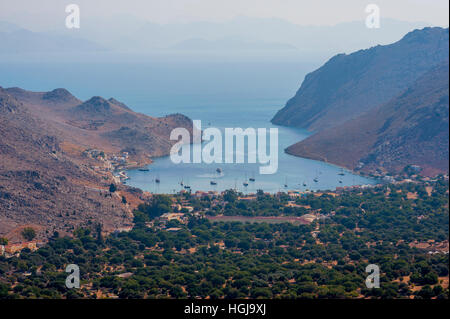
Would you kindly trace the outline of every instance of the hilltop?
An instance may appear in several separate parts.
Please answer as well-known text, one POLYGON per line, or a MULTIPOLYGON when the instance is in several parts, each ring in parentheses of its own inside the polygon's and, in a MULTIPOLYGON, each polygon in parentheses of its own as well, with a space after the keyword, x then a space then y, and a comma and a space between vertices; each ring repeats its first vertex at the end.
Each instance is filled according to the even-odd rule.
POLYGON ((156 118, 134 112, 124 104, 112 98, 107 100, 101 97, 95 97, 83 102, 64 89, 58 89, 48 92, 32 92, 17 88, 4 89, 0 87, 0 180, 0 237, 5 236, 14 241, 20 241, 19 229, 25 225, 30 225, 38 231, 38 239, 43 239, 52 235, 54 231, 61 233, 69 233, 81 225, 96 223, 102 224, 105 231, 109 231, 132 224, 132 206, 142 201, 142 192, 119 184, 117 192, 111 193, 108 189, 111 183, 118 184, 118 180, 113 176, 114 169, 131 165, 138 166, 150 163, 151 157, 167 155, 173 142, 169 140, 170 131, 176 127, 192 128, 191 119, 179 114, 156 118), (114 157, 121 166, 112 161, 114 157), (125 203, 122 196, 128 199, 125 203))
POLYGON ((388 173, 396 174, 411 166, 425 176, 448 172, 448 128, 449 105, 448 98, 448 29, 436 28, 425 28, 410 32, 399 41, 390 45, 374 47, 347 55, 343 54, 335 56, 319 69, 307 75, 296 95, 275 116, 272 121, 276 124, 303 127, 315 132, 310 137, 287 148, 285 152, 294 155, 329 162, 354 170, 380 175, 388 173))
POLYGON ((317 70, 307 75, 294 97, 289 100, 284 108, 277 112, 272 121, 275 124, 305 128, 314 131, 318 131, 338 125, 356 117, 377 106, 385 103, 402 92, 432 67, 438 64, 449 56, 449 40, 448 29, 436 27, 415 30, 407 34, 398 42, 388 45, 380 45, 364 50, 360 50, 351 54, 340 54, 335 56, 317 70))

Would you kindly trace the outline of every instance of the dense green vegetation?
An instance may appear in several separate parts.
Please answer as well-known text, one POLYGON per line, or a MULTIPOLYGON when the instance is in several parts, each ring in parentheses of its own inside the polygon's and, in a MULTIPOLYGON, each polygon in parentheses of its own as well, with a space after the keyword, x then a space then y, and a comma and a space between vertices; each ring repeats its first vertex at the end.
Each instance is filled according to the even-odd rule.
POLYGON ((34 229, 30 227, 26 227, 22 230, 21 234, 24 239, 28 241, 29 241, 33 240, 36 236, 36 233, 34 229))
POLYGON ((356 298, 448 298, 448 289, 442 281, 448 274, 448 254, 440 252, 430 254, 427 250, 414 247, 413 243, 433 240, 434 244, 448 241, 448 181, 440 178, 437 182, 400 184, 348 191, 334 197, 327 194, 316 196, 312 194, 296 199, 296 203, 306 207, 286 207, 289 197, 268 195, 259 192, 255 201, 242 201, 232 190, 217 199, 195 198, 189 194, 170 196, 155 196, 149 204, 139 206, 135 214, 135 226, 132 231, 113 234, 103 238, 99 224, 92 229, 78 229, 72 238, 54 238, 45 246, 34 252, 24 249, 19 257, 0 257, 0 298, 89 298, 108 297, 131 298, 356 298), (185 201, 203 215, 302 215, 311 212, 321 217, 309 225, 225 222, 213 222, 187 213, 186 223, 175 220, 163 221, 158 218, 164 213, 173 211, 172 203, 185 201), (80 267, 82 289, 66 289, 64 267, 73 263, 80 267), (382 272, 380 288, 368 289, 365 285, 366 274, 365 269, 368 264, 377 264, 382 272), (426 186, 432 190, 429 197, 426 186))

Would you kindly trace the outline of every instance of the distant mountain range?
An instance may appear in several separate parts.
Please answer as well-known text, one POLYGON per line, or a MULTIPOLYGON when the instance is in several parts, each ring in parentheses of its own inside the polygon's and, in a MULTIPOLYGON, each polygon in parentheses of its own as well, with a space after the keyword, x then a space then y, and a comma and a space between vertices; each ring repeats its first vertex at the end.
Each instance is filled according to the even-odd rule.
POLYGON ((397 172, 409 165, 421 166, 422 173, 431 175, 441 172, 448 172, 449 149, 448 151, 449 129, 448 67, 449 47, 448 29, 435 28, 412 31, 396 43, 386 46, 379 46, 347 55, 335 56, 319 69, 307 75, 296 95, 273 118, 273 123, 307 128, 317 133, 306 139, 287 148, 287 152, 294 155, 327 161, 352 169, 360 169, 367 172, 397 172))
POLYGON ((368 29, 363 21, 344 23, 333 26, 306 26, 294 24, 282 19, 270 18, 252 18, 241 16, 222 22, 202 22, 158 24, 131 17, 116 17, 110 19, 98 20, 84 19, 81 29, 67 29, 61 25, 45 32, 32 32, 6 22, 0 22, 0 40, 6 44, 0 47, 0 52, 39 52, 52 51, 56 52, 72 50, 76 52, 108 49, 112 52, 124 52, 143 53, 164 51, 185 52, 183 51, 226 52, 254 51, 272 53, 276 51, 285 51, 304 56, 328 55, 340 52, 350 52, 358 48, 381 44, 391 43, 407 32, 415 28, 429 26, 421 22, 414 23, 385 19, 381 21, 382 27, 378 29, 368 29))
POLYGON ((155 118, 134 112, 124 104, 112 98, 107 100, 101 97, 95 97, 83 102, 64 89, 58 89, 48 92, 32 92, 17 88, 4 89, 0 87, 0 172, 0 236, 13 232, 20 226, 31 225, 43 230, 38 236, 43 237, 51 236, 54 230, 60 233, 72 232, 74 228, 90 221, 102 222, 105 230, 112 230, 131 223, 132 216, 130 207, 122 202, 121 196, 126 196, 128 201, 137 200, 141 191, 134 193, 133 189, 121 186, 115 196, 107 196, 109 183, 115 183, 111 172, 101 168, 106 165, 103 161, 87 156, 86 150, 96 149, 111 156, 122 156, 123 152, 128 152, 130 164, 140 165, 151 162, 150 157, 167 155, 173 142, 169 140, 170 131, 177 127, 192 128, 192 121, 181 114, 170 115, 162 118, 155 118))
POLYGON ((425 23, 418 23, 404 22, 388 19, 382 19, 382 28, 376 29, 368 29, 363 21, 358 21, 338 24, 333 26, 310 26, 298 25, 285 20, 274 18, 254 18, 239 16, 225 22, 197 22, 162 25, 148 22, 131 34, 115 44, 119 47, 124 45, 128 48, 152 49, 157 48, 168 48, 190 39, 202 39, 206 41, 219 41, 232 39, 254 43, 274 43, 292 46, 297 48, 299 52, 350 52, 358 48, 379 44, 391 43, 410 30, 420 27, 429 26, 425 23))
POLYGON ((10 23, 0 21, 0 54, 3 53, 15 54, 20 53, 38 53, 87 52, 93 52, 106 51, 105 47, 94 42, 86 39, 65 35, 58 35, 42 32, 33 32, 10 23))

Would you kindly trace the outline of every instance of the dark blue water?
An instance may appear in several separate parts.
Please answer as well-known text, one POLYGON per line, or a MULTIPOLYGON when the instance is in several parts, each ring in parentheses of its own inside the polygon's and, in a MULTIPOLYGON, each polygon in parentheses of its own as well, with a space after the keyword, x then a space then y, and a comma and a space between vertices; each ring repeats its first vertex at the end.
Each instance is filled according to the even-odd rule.
MULTIPOLYGON (((273 116, 297 90, 305 74, 315 69, 317 65, 298 62, 210 62, 188 61, 141 61, 139 62, 57 63, 51 62, 35 63, 0 63, 0 86, 7 87, 16 86, 35 91, 47 91, 59 87, 65 87, 80 99, 87 99, 94 95, 99 95, 107 98, 113 97, 125 103, 136 111, 153 116, 161 116, 172 113, 182 113, 194 119, 202 120, 202 124, 217 127, 266 128, 275 127, 269 122, 273 116)), ((235 187, 243 192, 255 192, 258 188, 270 192, 289 189, 305 190, 332 189, 338 186, 373 183, 369 180, 346 172, 344 176, 338 175, 340 168, 328 164, 287 155, 283 151, 286 147, 307 137, 309 133, 305 130, 283 127, 279 127, 279 160, 277 173, 272 175, 260 175, 258 170, 261 164, 173 164, 169 157, 155 159, 148 172, 133 170, 128 172, 129 178, 127 184, 153 192, 170 193, 183 189, 179 182, 190 185, 193 191, 200 190, 223 190, 235 187), (256 180, 245 187, 242 182, 253 176, 256 180), (215 172, 219 166, 222 170, 221 175, 215 172), (213 179, 218 185, 209 185, 213 179), (161 182, 155 184, 155 178, 159 178, 161 182)))

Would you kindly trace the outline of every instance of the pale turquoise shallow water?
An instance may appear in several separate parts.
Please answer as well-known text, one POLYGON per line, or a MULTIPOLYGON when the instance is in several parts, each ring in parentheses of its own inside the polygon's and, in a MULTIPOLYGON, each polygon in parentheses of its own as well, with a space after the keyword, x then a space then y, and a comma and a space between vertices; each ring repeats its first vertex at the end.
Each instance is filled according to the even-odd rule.
MULTIPOLYGON (((269 121, 273 116, 297 90, 305 74, 318 66, 299 62, 245 62, 216 62, 148 61, 150 62, 98 63, 0 63, 0 86, 6 87, 17 86, 30 90, 46 91, 59 87, 64 87, 83 100, 95 95, 118 98, 135 110, 153 116, 160 116, 172 113, 182 113, 194 119, 202 120, 204 126, 208 124, 215 127, 267 128, 274 127, 269 121)), ((307 137, 309 133, 304 130, 278 126, 279 134, 279 161, 277 173, 272 175, 258 175, 259 164, 173 164, 169 157, 155 159, 148 172, 133 170, 128 172, 129 178, 127 184, 158 193, 172 193, 182 189, 180 181, 190 185, 193 191, 200 190, 215 190, 219 191, 235 187, 243 192, 254 192, 258 189, 271 192, 288 189, 334 189, 338 186, 375 183, 374 181, 346 172, 344 176, 339 176, 340 168, 320 162, 299 158, 285 154, 283 150, 288 146, 307 137), (248 187, 243 186, 244 177, 254 177, 256 181, 250 182, 248 187), (223 173, 219 175, 215 172, 217 167, 222 168, 223 173), (157 176, 162 181, 158 184, 153 181, 157 176), (216 180, 217 186, 210 185, 210 180, 216 180), (283 186, 287 182, 288 188, 283 186)))

